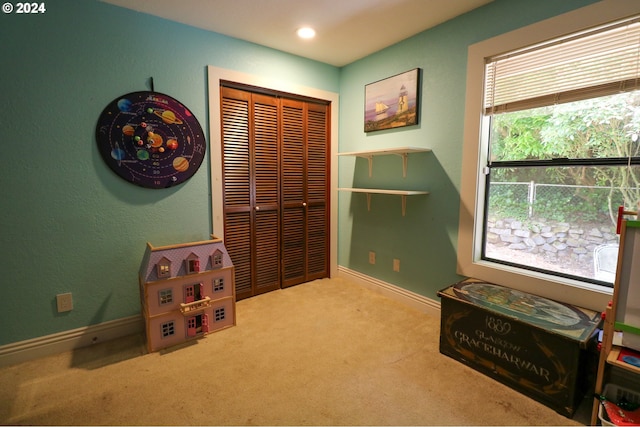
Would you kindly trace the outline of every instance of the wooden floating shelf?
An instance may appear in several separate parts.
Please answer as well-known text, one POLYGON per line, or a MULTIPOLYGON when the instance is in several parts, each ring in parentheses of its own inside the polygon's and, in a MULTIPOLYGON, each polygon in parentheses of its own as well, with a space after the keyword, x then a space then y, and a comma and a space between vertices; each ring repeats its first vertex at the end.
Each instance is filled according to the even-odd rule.
POLYGON ((430 193, 427 191, 400 190, 377 189, 359 188, 338 188, 338 191, 344 191, 364 193, 387 194, 406 196, 413 195, 425 195, 430 193))
POLYGON ((338 191, 344 191, 361 193, 365 193, 367 197, 367 208, 370 212, 371 194, 381 194, 400 195, 402 199, 402 215, 405 216, 406 210, 406 196, 421 195, 426 195, 430 193, 427 191, 402 190, 374 189, 364 188, 338 188, 338 191))
POLYGON ((418 152, 427 152, 432 150, 428 148, 410 147, 399 147, 397 148, 389 148, 373 150, 360 151, 348 152, 342 152, 337 154, 340 156, 361 156, 363 157, 379 155, 398 154, 402 154, 418 152))
POLYGON ((368 159, 369 165, 369 177, 372 177, 372 160, 374 156, 381 155, 398 155, 402 157, 403 163, 403 177, 406 177, 408 157, 408 153, 428 152, 432 149, 415 147, 400 147, 398 148, 392 148, 372 150, 339 153, 338 156, 353 156, 362 157, 368 159))

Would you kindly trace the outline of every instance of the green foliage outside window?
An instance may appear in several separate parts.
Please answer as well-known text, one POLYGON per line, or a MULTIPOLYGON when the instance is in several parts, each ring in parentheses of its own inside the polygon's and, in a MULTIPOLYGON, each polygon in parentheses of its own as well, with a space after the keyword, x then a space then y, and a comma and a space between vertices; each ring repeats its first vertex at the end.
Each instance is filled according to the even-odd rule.
MULTIPOLYGON (((606 97, 522 111, 500 114, 492 117, 491 149, 490 156, 492 161, 514 161, 566 159, 598 159, 606 163, 606 159, 640 157, 640 143, 637 136, 640 131, 640 90, 606 97)), ((491 168, 491 190, 489 209, 492 215, 502 215, 523 219, 530 215, 528 207, 522 204, 528 200, 521 185, 494 185, 498 183, 540 183, 548 186, 537 187, 534 206, 535 216, 560 221, 606 221, 607 217, 614 222, 617 208, 620 204, 635 209, 640 198, 640 167, 636 166, 588 165, 529 167, 491 168)))

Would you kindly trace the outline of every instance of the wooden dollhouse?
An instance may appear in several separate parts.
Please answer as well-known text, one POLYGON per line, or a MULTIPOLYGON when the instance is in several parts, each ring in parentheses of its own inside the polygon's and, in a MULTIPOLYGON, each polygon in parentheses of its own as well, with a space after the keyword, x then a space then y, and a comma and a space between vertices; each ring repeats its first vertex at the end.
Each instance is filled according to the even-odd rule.
POLYGON ((139 273, 140 297, 146 328, 147 350, 152 352, 190 340, 199 338, 216 331, 235 325, 235 298, 234 267, 227 251, 221 239, 212 236, 212 240, 158 247, 154 247, 148 242, 139 273))

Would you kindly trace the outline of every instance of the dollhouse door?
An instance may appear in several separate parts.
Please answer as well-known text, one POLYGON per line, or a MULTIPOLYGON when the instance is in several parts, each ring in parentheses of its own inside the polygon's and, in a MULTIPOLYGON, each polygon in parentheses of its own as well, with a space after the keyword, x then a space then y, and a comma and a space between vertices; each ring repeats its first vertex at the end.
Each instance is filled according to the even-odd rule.
POLYGON ((196 336, 197 332, 196 322, 196 318, 195 317, 191 317, 187 319, 187 336, 191 337, 196 336))
POLYGON ((185 303, 190 303, 195 301, 195 290, 194 285, 189 285, 185 287, 185 303))
POLYGON ((209 319, 208 315, 204 314, 203 316, 202 314, 202 332, 206 334, 207 333, 209 332, 209 319))

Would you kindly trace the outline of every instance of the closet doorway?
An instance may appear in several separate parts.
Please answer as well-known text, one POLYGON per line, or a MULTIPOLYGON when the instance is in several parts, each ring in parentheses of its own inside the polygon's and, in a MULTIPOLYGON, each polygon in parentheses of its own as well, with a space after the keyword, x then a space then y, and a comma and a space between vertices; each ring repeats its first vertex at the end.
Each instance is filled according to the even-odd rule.
POLYGON ((235 267, 236 300, 242 299, 277 289, 329 276, 329 230, 330 106, 329 102, 221 81, 220 94, 224 229, 224 241, 235 267))

